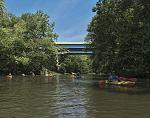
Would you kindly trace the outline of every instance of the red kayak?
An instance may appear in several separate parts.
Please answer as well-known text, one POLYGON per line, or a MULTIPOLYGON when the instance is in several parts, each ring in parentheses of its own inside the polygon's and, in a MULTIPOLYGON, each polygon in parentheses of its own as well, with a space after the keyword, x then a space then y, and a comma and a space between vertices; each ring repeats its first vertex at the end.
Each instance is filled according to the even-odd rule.
POLYGON ((137 80, 137 78, 133 78, 129 77, 130 78, 122 77, 117 78, 121 81, 127 81, 136 82, 137 80))

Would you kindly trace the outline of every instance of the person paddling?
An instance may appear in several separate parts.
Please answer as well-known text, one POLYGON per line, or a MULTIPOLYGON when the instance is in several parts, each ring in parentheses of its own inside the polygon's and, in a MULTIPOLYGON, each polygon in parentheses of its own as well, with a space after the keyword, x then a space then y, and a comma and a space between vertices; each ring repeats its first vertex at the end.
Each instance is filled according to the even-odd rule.
POLYGON ((79 70, 76 75, 76 79, 81 79, 81 72, 79 70))
POLYGON ((112 72, 109 77, 108 80, 111 81, 118 81, 118 76, 114 73, 116 72, 112 72))

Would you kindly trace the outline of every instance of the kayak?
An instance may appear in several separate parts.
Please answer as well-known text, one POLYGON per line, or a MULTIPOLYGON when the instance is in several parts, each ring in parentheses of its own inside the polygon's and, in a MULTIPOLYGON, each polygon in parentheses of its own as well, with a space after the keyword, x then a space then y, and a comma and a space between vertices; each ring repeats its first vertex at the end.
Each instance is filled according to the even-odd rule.
POLYGON ((99 83, 101 85, 106 85, 104 84, 109 85, 123 86, 130 86, 128 87, 133 86, 135 85, 135 82, 129 81, 112 81, 104 80, 100 80, 99 83))
POLYGON ((106 84, 116 85, 127 86, 131 86, 135 85, 135 82, 129 81, 119 81, 121 82, 116 81, 108 82, 110 81, 106 80, 106 84))
POLYGON ((121 81, 125 81, 136 82, 137 80, 137 78, 131 78, 127 77, 129 78, 125 77, 119 77, 118 79, 121 81))

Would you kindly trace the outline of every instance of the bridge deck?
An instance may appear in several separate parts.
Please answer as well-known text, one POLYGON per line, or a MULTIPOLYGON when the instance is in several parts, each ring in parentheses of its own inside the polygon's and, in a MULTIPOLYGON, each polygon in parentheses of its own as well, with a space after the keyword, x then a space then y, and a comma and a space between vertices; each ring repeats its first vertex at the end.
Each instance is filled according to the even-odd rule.
POLYGON ((91 49, 86 47, 89 45, 89 44, 85 42, 55 42, 56 45, 61 46, 66 49, 67 49, 67 52, 63 52, 61 53, 72 55, 88 55, 93 53, 91 49))

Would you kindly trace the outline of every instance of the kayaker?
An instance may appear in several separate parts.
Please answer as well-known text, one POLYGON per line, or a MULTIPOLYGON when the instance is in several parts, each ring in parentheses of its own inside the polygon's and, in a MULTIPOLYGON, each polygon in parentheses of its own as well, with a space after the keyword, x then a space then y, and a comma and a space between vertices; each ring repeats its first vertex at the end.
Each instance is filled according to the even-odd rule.
POLYGON ((109 77, 108 80, 111 81, 118 81, 118 76, 114 73, 116 72, 112 72, 109 77))
POLYGON ((81 78, 81 72, 79 70, 76 75, 76 78, 79 79, 81 78))
POLYGON ((12 75, 10 72, 9 74, 4 77, 6 78, 4 79, 11 80, 13 76, 12 75))

